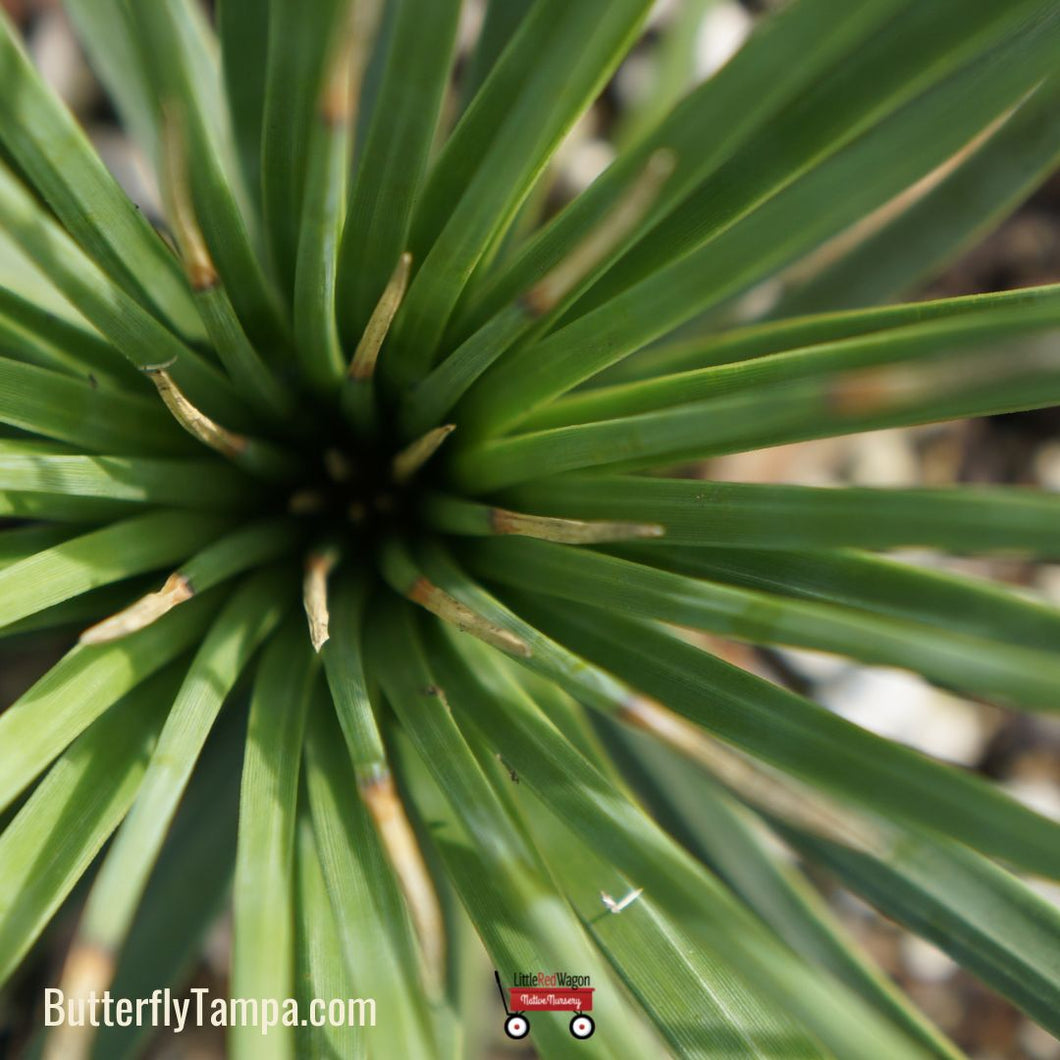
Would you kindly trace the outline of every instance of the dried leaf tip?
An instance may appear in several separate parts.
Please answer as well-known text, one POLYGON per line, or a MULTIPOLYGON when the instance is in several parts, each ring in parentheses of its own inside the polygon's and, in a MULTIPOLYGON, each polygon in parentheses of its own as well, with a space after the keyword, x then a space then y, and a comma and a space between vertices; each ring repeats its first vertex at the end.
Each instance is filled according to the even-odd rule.
POLYGON ((523 296, 522 302, 528 312, 535 317, 548 313, 567 297, 600 263, 629 237, 647 214, 676 165, 676 154, 670 149, 659 149, 652 154, 637 177, 612 208, 563 261, 548 273, 523 296))
POLYGON ((192 598, 195 590, 186 576, 178 571, 171 574, 160 590, 147 594, 129 606, 86 630, 80 635, 79 643, 87 645, 103 644, 132 634, 156 621, 176 606, 192 598))
POLYGON ((311 642, 315 652, 319 653, 330 638, 329 628, 330 616, 327 593, 327 580, 339 560, 339 551, 334 548, 311 552, 307 558, 303 583, 303 603, 308 623, 311 642))
POLYGON ((444 920, 432 880, 413 830, 389 772, 386 768, 358 785, 361 796, 371 816, 403 892, 422 956, 424 985, 435 996, 445 979, 445 956, 446 950, 444 920))
POLYGON ((614 521, 586 521, 530 515, 493 507, 490 511, 490 526, 495 534, 525 536, 558 543, 573 544, 595 544, 640 539, 652 539, 664 536, 665 528, 661 525, 614 521))
POLYGON ((190 434, 211 448, 231 458, 239 457, 247 451, 248 439, 221 426, 207 416, 191 403, 174 381, 168 370, 174 362, 162 365, 146 365, 141 368, 153 381, 163 401, 179 424, 190 434))
POLYGON ((352 380, 362 382, 372 377, 380 352, 393 320, 405 296, 411 271, 412 255, 407 250, 401 256, 367 324, 350 363, 348 374, 352 380))
POLYGON ((392 462, 392 476, 396 482, 403 483, 411 479, 434 454, 447 438, 456 428, 456 424, 447 424, 427 432, 396 455, 392 462))
POLYGON ((520 637, 491 622, 420 575, 404 594, 411 600, 457 628, 509 654, 528 659, 533 654, 530 645, 520 637))
POLYGON ((167 219, 180 252, 186 274, 193 291, 202 292, 217 285, 219 277, 195 214, 188 173, 186 138, 182 113, 176 104, 167 101, 162 108, 162 158, 161 181, 167 219))

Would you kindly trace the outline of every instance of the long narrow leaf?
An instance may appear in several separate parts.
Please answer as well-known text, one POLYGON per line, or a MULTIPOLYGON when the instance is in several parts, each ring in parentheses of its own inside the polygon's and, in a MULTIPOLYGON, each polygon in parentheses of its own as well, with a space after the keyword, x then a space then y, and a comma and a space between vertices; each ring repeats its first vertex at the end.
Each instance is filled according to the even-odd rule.
POLYGON ((290 602, 287 574, 266 570, 248 580, 233 595, 202 641, 169 713, 133 809, 112 845, 90 893, 79 931, 80 943, 112 956, 124 942, 181 797, 222 704, 261 641, 270 634, 290 602))
MULTIPOLYGON (((294 996, 294 837, 303 734, 314 674, 312 655, 297 616, 293 616, 264 652, 251 703, 239 806, 238 842, 235 867, 232 990, 233 996, 280 999, 294 996)), ((263 1039, 258 1027, 235 1028, 231 1043, 235 1057, 263 1056, 275 1060, 293 1056, 291 1029, 278 1025, 263 1039)))
POLYGON ((0 16, 0 89, 8 103, 0 113, 0 140, 73 236, 105 272, 142 303, 159 312, 183 333, 196 338, 202 331, 187 288, 168 249, 105 168, 71 114, 46 87, 16 39, 16 32, 6 16, 0 16))
POLYGON ((885 861, 835 847, 816 838, 787 831, 797 847, 838 874, 844 882, 879 908, 882 912, 932 941, 1054 1034, 1060 1033, 1060 969, 1056 956, 1060 947, 1060 915, 1054 906, 1017 879, 965 848, 911 831, 885 861))
POLYGON ((585 519, 619 519, 634 522, 656 522, 666 529, 659 546, 715 546, 780 549, 852 546, 875 549, 925 545, 953 552, 1024 551, 1048 558, 1057 554, 1055 527, 1060 514, 1060 499, 1025 489, 977 487, 930 489, 829 488, 636 477, 568 475, 539 480, 505 492, 502 499, 513 507, 546 515, 585 519))
POLYGON ((399 0, 387 49, 386 65, 363 150, 355 171, 340 258, 341 321, 344 334, 354 343, 359 338, 390 277, 407 240, 413 206, 423 178, 448 76, 460 5, 456 0, 399 0))
POLYGON ((653 625, 596 611, 588 612, 519 596, 519 610, 588 659, 717 736, 790 773, 873 812, 959 839, 971 846, 1038 874, 1055 877, 1060 873, 1054 823, 1033 812, 978 778, 935 762, 921 754, 870 733, 803 698, 726 663, 653 625))
POLYGON ((193 553, 218 535, 228 524, 227 520, 212 515, 162 511, 147 513, 62 543, 5 568, 0 574, 0 625, 4 625, 99 586, 177 562, 193 553))
POLYGON ((882 1056, 890 1049, 907 1049, 911 1056, 919 1051, 853 998, 841 994, 780 945, 770 942, 767 934, 704 869, 685 854, 640 811, 619 795, 523 698, 514 694, 486 661, 486 651, 475 648, 476 673, 491 693, 476 692, 443 653, 432 652, 431 658, 448 683, 461 690, 464 712, 545 803, 593 850, 646 894, 740 977, 755 984, 833 1050, 843 1053, 850 1048, 851 1036, 862 1019, 874 1027, 871 1035, 862 1036, 863 1048, 882 1056))
POLYGON ((1017 36, 984 60, 973 63, 782 192, 740 224, 629 288, 617 297, 582 316, 540 344, 526 348, 495 366, 475 387, 465 403, 465 414, 493 431, 514 422, 542 404, 713 305, 747 288, 890 198, 949 157, 992 120, 1023 96, 1046 71, 1060 34, 1060 16, 1053 11, 1048 22, 1017 36), (791 224, 791 217, 812 218, 812 223, 791 224))
POLYGON ((6 980, 128 810, 140 784, 169 701, 162 693, 174 683, 168 680, 162 685, 152 684, 101 719, 75 743, 37 789, 0 836, 4 872, 0 886, 0 981, 6 980))

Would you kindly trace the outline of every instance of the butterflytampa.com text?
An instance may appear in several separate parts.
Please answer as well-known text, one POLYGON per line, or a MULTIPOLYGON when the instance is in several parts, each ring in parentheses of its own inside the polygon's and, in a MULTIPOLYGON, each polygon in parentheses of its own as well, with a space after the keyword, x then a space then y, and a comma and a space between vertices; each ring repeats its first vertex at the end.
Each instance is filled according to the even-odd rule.
POLYGON ((147 998, 114 997, 109 991, 99 994, 93 992, 83 997, 67 997, 60 988, 46 988, 44 992, 44 1023, 46 1027, 69 1026, 112 1027, 148 1026, 169 1028, 178 1033, 189 1027, 258 1027, 263 1035, 278 1026, 374 1027, 376 1016, 374 998, 312 999, 301 1005, 297 999, 259 999, 211 997, 208 988, 193 988, 186 995, 177 996, 169 988, 156 990, 147 998))

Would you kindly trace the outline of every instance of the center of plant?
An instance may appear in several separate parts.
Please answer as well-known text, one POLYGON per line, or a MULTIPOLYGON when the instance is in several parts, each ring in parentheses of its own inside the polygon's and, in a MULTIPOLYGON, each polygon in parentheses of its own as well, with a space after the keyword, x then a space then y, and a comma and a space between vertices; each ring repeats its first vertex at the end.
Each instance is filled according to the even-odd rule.
POLYGON ((307 528, 311 538, 347 537, 352 534, 373 543, 388 535, 407 537, 416 532, 421 497, 438 475, 430 466, 412 468, 400 458, 404 448, 393 438, 358 439, 339 428, 307 448, 301 458, 301 475, 287 494, 285 509, 307 528))

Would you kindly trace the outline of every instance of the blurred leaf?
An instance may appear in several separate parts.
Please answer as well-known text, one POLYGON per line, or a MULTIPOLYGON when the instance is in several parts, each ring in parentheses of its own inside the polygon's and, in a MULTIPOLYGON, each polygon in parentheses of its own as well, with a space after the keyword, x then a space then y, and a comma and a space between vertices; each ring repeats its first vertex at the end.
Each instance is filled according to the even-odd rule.
POLYGON ((986 236, 1055 170, 1060 161, 1060 141, 1053 121, 1060 98, 1060 78, 1053 77, 1037 90, 996 133, 953 172, 877 232, 870 232, 847 253, 842 253, 843 237, 839 236, 839 260, 831 264, 829 246, 824 247, 825 269, 803 281, 800 274, 792 277, 793 289, 771 310, 775 317, 870 304, 909 290, 936 273, 955 256, 986 236))
POLYGON ((527 538, 491 538, 477 541, 469 558, 473 569, 504 584, 568 600, 758 643, 777 643, 839 653, 868 663, 904 667, 921 673, 936 683, 1036 709, 1060 710, 1060 669, 1050 653, 932 627, 919 621, 893 618, 831 604, 799 600, 678 575, 612 557, 527 538))
POLYGON ((890 917, 931 941, 1015 1004, 1053 1034, 1060 1033, 1060 915, 1054 905, 987 860, 953 843, 910 830, 884 860, 837 847, 817 838, 785 831, 797 847, 838 874, 841 880, 890 917))
MULTIPOLYGON (((342 238, 339 281, 339 310, 343 333, 354 343, 358 340, 392 273, 401 253, 405 250, 413 208, 421 188, 447 82, 461 5, 459 0, 399 0, 393 6, 394 25, 387 45, 385 67, 363 149, 355 167, 347 217, 342 238)), ((503 9, 519 7, 521 0, 503 0, 503 9)))
POLYGON ((648 550, 629 547, 622 550, 628 558, 686 575, 809 600, 819 600, 1024 647, 1052 651, 1060 641, 1060 609, 982 578, 969 578, 850 551, 757 551, 746 549, 674 549, 648 550))
POLYGON ((666 822, 676 820, 674 835, 715 870, 731 889, 802 957, 826 969, 934 1055, 952 1060, 964 1055, 936 1029, 858 947, 829 906, 797 870, 773 850, 761 823, 701 771, 646 735, 625 727, 608 727, 615 739, 608 744, 630 765, 639 788, 646 791, 651 806, 666 822))
POLYGON ((762 280, 884 202, 939 165, 1024 94, 1048 71, 1060 32, 1060 12, 1053 12, 1045 23, 1016 36, 900 110, 713 239, 653 273, 551 335, 501 361, 480 380, 462 404, 462 413, 479 429, 497 430, 521 419, 541 405, 694 316, 762 280))
POLYGON ((133 808, 107 854, 89 896, 79 929, 79 942, 113 955, 123 946, 181 798, 221 706, 262 641, 268 638, 290 603, 287 577, 272 568, 250 576, 232 595, 202 640, 168 715, 133 808))
POLYGON ((189 338, 201 336, 201 326, 176 263, 161 239, 108 172, 71 114, 43 83, 16 38, 16 31, 6 16, 0 14, 0 89, 7 103, 0 112, 0 140, 73 237, 110 277, 140 302, 159 312, 189 338))
MULTIPOLYGON (((164 845, 118 963, 111 991, 114 997, 149 997, 155 989, 168 988, 178 992, 200 951, 205 934, 217 918, 229 893, 234 865, 239 796, 237 775, 230 765, 245 729, 245 712, 239 708, 223 716, 207 744, 199 766, 191 780, 164 845)), ((153 1029, 148 1025, 123 1027, 101 1026, 91 1051, 95 1060, 121 1060, 138 1055, 153 1029)), ((255 1030, 259 1046, 265 1045, 259 1030, 255 1030)))
POLYGON ((475 265, 495 237, 510 223, 537 175, 568 129, 600 89, 633 39, 650 5, 646 0, 588 0, 575 6, 555 0, 541 0, 531 10, 447 141, 417 202, 410 247, 419 267, 395 324, 392 359, 384 362, 384 370, 395 381, 407 383, 431 363, 447 322, 475 265))
POLYGON ((518 609, 581 655, 728 743, 871 812, 949 836, 1027 870, 1053 878, 1060 876, 1056 823, 1032 811, 978 777, 941 764, 920 753, 866 731, 814 703, 729 664, 685 642, 660 627, 607 612, 564 606, 518 595, 518 609))
POLYGON ((890 489, 859 487, 817 487, 638 477, 566 475, 532 481, 501 494, 505 502, 520 510, 585 519, 616 519, 663 524, 666 534, 641 550, 679 546, 716 546, 779 549, 855 546, 877 550, 902 546, 931 546, 954 552, 1025 551, 1045 557, 1055 556, 1060 546, 1055 533, 1060 501, 1046 493, 1019 488, 985 487, 890 489))
POLYGON ((169 701, 163 693, 173 688, 175 672, 136 693, 93 725, 55 765, 0 836, 0 859, 5 869, 0 881, 0 982, 5 981, 127 812, 138 789, 169 701))
POLYGON ((5 625, 66 599, 97 587, 182 560, 214 538, 231 521, 218 516, 174 511, 158 511, 136 516, 54 546, 3 569, 0 574, 0 625, 5 625))

